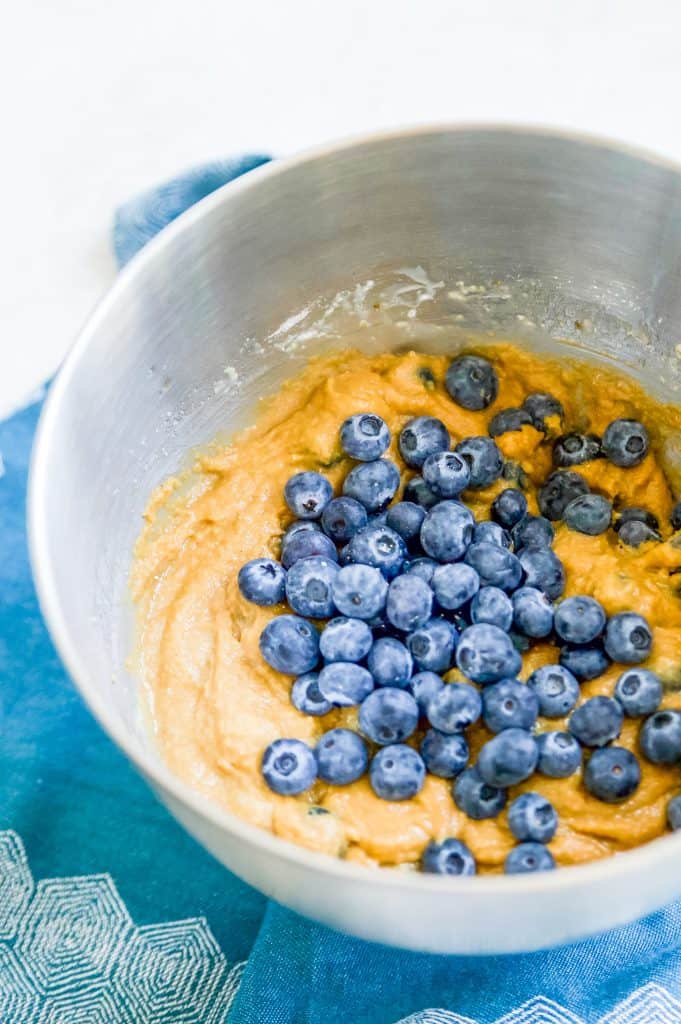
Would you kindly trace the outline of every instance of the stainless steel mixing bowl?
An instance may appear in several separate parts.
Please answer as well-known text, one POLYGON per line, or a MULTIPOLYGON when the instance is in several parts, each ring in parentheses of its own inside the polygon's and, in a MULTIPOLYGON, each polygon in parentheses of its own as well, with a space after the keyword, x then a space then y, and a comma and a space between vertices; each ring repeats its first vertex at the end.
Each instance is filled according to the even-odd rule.
POLYGON ((681 364, 681 173, 661 160, 598 141, 524 129, 435 127, 382 135, 326 148, 261 168, 206 199, 167 229, 126 268, 85 327, 50 392, 37 437, 30 487, 30 527, 33 567, 44 614, 62 658, 93 713, 184 826, 235 872, 276 900, 354 935, 410 948, 446 952, 520 951, 563 942, 625 922, 681 895, 681 836, 671 836, 607 861, 536 876, 450 879, 396 871, 372 871, 292 846, 217 809, 168 772, 141 727, 135 682, 124 669, 132 640, 126 578, 142 511, 152 488, 181 464, 187 450, 243 422, 257 397, 294 372, 302 359, 346 334, 363 347, 410 344, 447 350, 469 329, 488 334, 522 333, 528 344, 553 345, 556 338, 634 370, 659 391, 678 394, 681 364))

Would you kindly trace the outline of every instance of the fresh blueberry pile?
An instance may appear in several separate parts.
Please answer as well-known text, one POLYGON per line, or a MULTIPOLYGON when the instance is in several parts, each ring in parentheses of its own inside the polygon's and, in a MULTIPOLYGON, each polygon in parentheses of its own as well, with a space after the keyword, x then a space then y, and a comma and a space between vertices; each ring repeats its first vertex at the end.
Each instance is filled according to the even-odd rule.
MULTIPOLYGON (((491 505, 491 520, 477 522, 461 496, 513 477, 494 438, 529 424, 547 433, 564 420, 563 407, 549 394, 528 395, 521 409, 502 409, 490 422, 488 435, 453 440, 443 422, 428 415, 407 421, 396 442, 409 476, 386 456, 392 440, 387 424, 374 412, 353 415, 340 426, 341 449, 354 462, 337 497, 329 481, 318 472, 299 472, 288 480, 283 496, 295 520, 282 537, 280 562, 260 557, 244 565, 237 580, 243 597, 260 606, 288 604, 290 611, 273 618, 262 631, 259 650, 270 667, 294 678, 290 699, 301 713, 321 717, 336 708, 358 706, 358 731, 338 727, 324 733, 314 749, 299 739, 277 739, 264 752, 261 768, 265 782, 278 795, 302 794, 317 781, 343 787, 366 775, 375 794, 388 802, 417 796, 428 774, 452 780, 455 805, 474 821, 495 817, 507 806, 508 826, 517 843, 504 864, 507 874, 543 870, 556 866, 547 846, 559 825, 554 807, 538 793, 525 792, 508 804, 508 789, 539 775, 564 779, 581 769, 588 792, 612 805, 629 798, 640 784, 638 757, 616 744, 625 717, 641 718, 640 753, 654 764, 673 764, 681 760, 681 712, 661 710, 661 680, 650 670, 628 667, 618 679, 613 697, 596 697, 579 704, 581 683, 599 676, 613 662, 635 667, 648 658, 654 641, 647 621, 633 610, 609 616, 590 596, 562 597, 566 583, 563 565, 552 549, 555 521, 562 520, 570 529, 595 536, 612 526, 613 509, 572 467, 602 457, 621 467, 637 466, 649 450, 649 437, 642 423, 616 419, 602 436, 562 433, 553 441, 554 470, 537 493, 541 515, 529 514, 527 500, 519 487, 502 488, 491 505), (536 639, 554 641, 558 658, 520 682, 521 655, 536 639), (466 730, 481 720, 492 735, 471 765, 466 730), (567 729, 536 732, 537 719, 562 719, 569 715, 567 729), (442 677, 454 668, 466 681, 446 682, 442 677)), ((444 382, 451 399, 467 410, 484 410, 498 397, 495 367, 481 356, 463 355, 452 362, 444 382)), ((474 874, 476 861, 461 840, 450 838, 428 846, 421 861, 424 872, 474 874)), ((614 525, 620 542, 633 546, 660 537, 658 520, 643 508, 623 509, 614 525)), ((681 797, 668 807, 671 827, 681 826, 681 797)))

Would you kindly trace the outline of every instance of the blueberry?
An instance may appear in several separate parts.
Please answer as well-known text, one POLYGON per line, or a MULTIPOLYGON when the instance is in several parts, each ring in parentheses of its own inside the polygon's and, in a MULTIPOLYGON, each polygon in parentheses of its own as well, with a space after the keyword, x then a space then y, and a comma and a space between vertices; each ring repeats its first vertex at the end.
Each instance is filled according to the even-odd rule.
POLYGON ((487 624, 476 624, 464 630, 460 637, 456 652, 456 660, 459 670, 470 679, 478 683, 489 683, 517 675, 521 667, 521 659, 507 634, 496 626, 487 624))
POLYGON ((444 778, 453 778, 465 768, 468 760, 469 750, 466 740, 461 733, 446 734, 432 728, 425 733, 420 746, 420 752, 429 773, 444 778))
POLYGON ((257 605, 264 606, 270 606, 280 603, 284 600, 286 581, 286 572, 280 563, 268 558, 256 558, 246 563, 240 570, 238 576, 238 584, 240 592, 245 599, 257 605))
POLYGON ((562 718, 574 707, 579 697, 579 685, 577 680, 571 672, 562 666, 556 665, 546 665, 536 670, 530 675, 527 684, 535 693, 539 702, 539 715, 550 718, 562 718))
POLYGON ((367 665, 377 685, 383 687, 406 687, 412 674, 413 668, 413 659, 407 647, 397 639, 390 637, 382 637, 375 641, 369 653, 367 665))
POLYGON ((445 684, 440 676, 433 672, 429 671, 424 671, 413 675, 409 681, 407 688, 415 698, 422 714, 426 713, 429 702, 436 696, 439 691, 449 684, 445 684))
POLYGON ((294 615, 285 614, 272 619, 261 632, 259 643, 260 651, 265 661, 277 671, 290 675, 299 676, 311 671, 316 668, 319 658, 319 638, 316 629, 304 619, 294 615))
POLYGON ((546 798, 536 792, 525 792, 514 800, 510 805, 507 812, 509 828, 514 838, 522 842, 548 843, 554 837, 558 822, 558 817, 554 807, 546 798))
POLYGON ((318 682, 319 691, 326 700, 338 706, 352 706, 360 704, 372 691, 374 686, 373 678, 368 670, 354 663, 346 662, 333 662, 323 667, 319 673, 318 682))
POLYGON ((619 539, 622 543, 630 547, 637 548, 642 544, 661 540, 661 536, 657 531, 652 529, 643 522, 635 520, 629 520, 621 525, 617 531, 619 539))
POLYGON ((318 687, 318 673, 309 673, 295 679, 291 692, 291 700, 295 708, 305 714, 317 717, 325 715, 332 710, 333 705, 322 696, 318 687))
POLYGON ((590 596, 574 596, 567 598, 558 605, 554 614, 555 629, 558 636, 569 643, 578 644, 587 644, 596 639, 602 633, 606 623, 606 614, 600 603, 590 596))
POLYGON ((458 876, 468 876, 476 874, 476 862, 469 848, 461 841, 455 838, 447 838, 442 843, 430 842, 424 851, 421 864, 422 872, 458 876))
POLYGON ((504 464, 503 455, 492 438, 481 436, 476 436, 462 440, 456 447, 456 452, 464 457, 469 464, 470 472, 469 488, 478 490, 486 488, 495 482, 502 474, 504 464))
POLYGON ((320 652, 326 662, 344 661, 349 662, 358 662, 367 656, 371 648, 373 641, 371 629, 362 619, 343 617, 332 618, 325 626, 320 636, 320 652))
POLYGON ((487 359, 479 356, 465 354, 454 359, 447 370, 445 384, 447 392, 458 405, 470 411, 479 411, 486 408, 495 401, 498 393, 498 378, 495 369, 487 359))
POLYGON ((435 570, 438 568, 439 564, 436 560, 428 557, 418 557, 403 564, 403 573, 416 576, 423 580, 430 585, 434 577, 435 570))
POLYGON ((473 543, 486 542, 492 543, 503 548, 510 549, 512 543, 510 534, 498 524, 490 520, 484 520, 476 523, 473 535, 473 543))
POLYGON ((416 476, 407 482, 404 489, 403 496, 403 500, 415 503, 428 510, 442 499, 430 489, 421 476, 416 476))
POLYGON ((427 705, 426 714, 431 725, 440 732, 450 734, 462 731, 480 718, 482 710, 482 703, 480 694, 476 688, 466 683, 447 683, 433 697, 427 705))
POLYGON ((473 532, 474 518, 469 509, 461 503, 453 500, 446 500, 440 502, 429 511, 421 528, 420 536, 423 547, 427 554, 441 562, 453 562, 461 558, 470 544, 473 532))
POLYGON ((491 586, 486 586, 481 588, 472 600, 470 612, 471 622, 475 624, 482 623, 487 623, 495 625, 506 632, 510 629, 513 619, 513 603, 506 593, 497 587, 491 586))
POLYGON ((380 570, 370 566, 355 564, 342 566, 334 581, 331 593, 335 606, 342 615, 366 620, 372 619, 383 611, 387 595, 388 585, 380 570))
POLYGON ((515 591, 512 596, 513 616, 513 625, 525 636, 535 638, 545 638, 552 632, 554 613, 552 604, 547 597, 541 590, 528 586, 523 586, 515 591))
POLYGON ((574 531, 592 536, 596 536, 605 532, 610 525, 612 514, 612 504, 605 498, 596 494, 587 494, 572 499, 564 509, 563 518, 567 526, 574 531))
POLYGON ((480 579, 477 572, 470 566, 464 563, 450 563, 437 567, 432 576, 431 586, 438 604, 443 608, 449 610, 455 610, 461 608, 471 600, 479 590, 480 584, 480 579))
POLYGON ((613 464, 619 467, 628 468, 638 465, 647 455, 649 448, 649 435, 644 425, 638 421, 631 419, 618 419, 609 424, 604 433, 602 444, 604 454, 613 464))
POLYGON ((555 600, 561 596, 565 588, 565 571, 562 563, 552 550, 548 548, 524 548, 517 557, 525 574, 525 585, 543 591, 550 599, 555 600))
POLYGON ((555 397, 547 393, 538 392, 528 395, 523 403, 523 408, 529 413, 536 428, 544 433, 548 430, 546 419, 558 417, 562 425, 564 417, 563 406, 555 397))
POLYGON ((536 723, 539 709, 538 698, 532 689, 515 679, 505 679, 485 688, 482 693, 483 719, 490 732, 497 733, 510 728, 517 728, 530 731, 536 723))
POLYGON ((465 555, 465 562, 476 570, 483 586, 494 586, 507 591, 514 591, 521 582, 523 569, 519 558, 506 549, 487 541, 482 541, 470 544, 465 555))
POLYGON ((391 579, 399 574, 407 554, 405 543, 399 534, 387 526, 370 523, 349 541, 347 555, 350 562, 371 566, 380 569, 386 579, 391 579))
POLYGON ((353 536, 367 525, 368 519, 366 510, 362 504, 352 498, 342 497, 332 499, 323 511, 321 521, 324 532, 337 544, 347 543, 353 536))
POLYGON ((589 486, 585 479, 577 473, 569 470, 562 470, 551 473, 537 494, 540 511, 543 516, 552 521, 562 520, 566 506, 575 498, 589 493, 589 486))
POLYGON ((390 442, 390 432, 386 423, 380 416, 372 413, 363 413, 354 415, 345 420, 340 429, 340 440, 343 451, 351 458, 362 461, 372 461, 378 459, 388 449, 390 442))
POLYGON ((538 548, 551 547, 555 534, 554 528, 549 520, 543 516, 526 515, 512 530, 511 535, 517 553, 521 548, 538 548))
POLYGON ((618 517, 614 525, 615 532, 619 532, 625 524, 633 521, 645 524, 651 530, 657 532, 659 529, 659 520, 651 511, 639 506, 630 506, 624 508, 619 512, 618 517))
POLYGON ((581 765, 582 757, 582 752, 580 744, 570 733, 562 731, 549 731, 536 736, 539 754, 537 769, 543 775, 553 778, 566 778, 574 774, 581 765))
POLYGON ((430 455, 448 450, 450 446, 450 434, 442 421, 431 416, 420 416, 409 421, 402 430, 399 436, 398 447, 403 459, 411 467, 420 469, 430 455))
POLYGON ((664 710, 656 712, 645 720, 641 730, 639 740, 641 750, 647 760, 655 764, 677 764, 681 758, 681 712, 674 710, 664 710))
POLYGON ((559 468, 565 468, 591 461, 601 456, 601 442, 599 437, 594 434, 569 433, 558 437, 553 446, 553 464, 559 468))
POLYGON ((607 653, 613 661, 628 664, 637 664, 642 662, 649 656, 652 646, 652 632, 646 620, 639 614, 632 612, 624 612, 612 616, 609 620, 606 627, 604 645, 607 653))
POLYGON ((331 561, 338 561, 338 555, 334 544, 331 539, 319 530, 297 530, 293 533, 285 535, 282 541, 281 560, 285 568, 289 569, 300 560, 312 557, 321 557, 331 561))
POLYGON ((319 519, 324 509, 333 496, 333 490, 329 481, 319 473, 311 471, 304 471, 296 474, 287 481, 284 490, 284 497, 287 505, 293 514, 302 519, 319 519))
POLYGON ((407 501, 401 501, 387 509, 386 524, 403 538, 406 544, 419 538, 421 526, 427 512, 421 505, 407 501))
POLYGON ((482 746, 478 754, 477 767, 481 776, 489 785, 504 788, 517 784, 529 778, 536 768, 538 753, 536 741, 528 731, 517 728, 510 728, 499 733, 482 746))
POLYGON ((286 596, 289 604, 293 611, 300 615, 317 619, 330 617, 334 610, 332 595, 333 582, 340 569, 335 562, 319 557, 311 557, 295 562, 288 572, 286 583, 286 596))
POLYGON ((473 767, 465 770, 456 778, 453 789, 454 802, 458 808, 470 818, 474 820, 482 820, 496 817, 505 806, 507 798, 505 790, 488 784, 484 781, 477 768, 473 767))
POLYGON ((316 745, 315 752, 317 761, 319 778, 324 782, 335 785, 346 785, 356 781, 364 774, 368 766, 368 752, 366 744, 356 732, 342 728, 336 728, 323 734, 316 745))
POLYGON ((525 842, 519 844, 510 851, 506 858, 504 865, 504 872, 508 874, 531 873, 555 869, 555 861, 549 850, 542 843, 530 842, 525 842))
POLYGON ((634 793, 640 782, 641 773, 638 760, 628 749, 615 746, 595 750, 587 762, 584 774, 584 783, 589 793, 601 801, 612 804, 624 801, 634 793))
POLYGON ((418 752, 411 747, 403 744, 393 744, 380 749, 371 762, 370 771, 370 783, 375 794, 382 799, 396 801, 411 799, 420 791, 425 780, 426 770, 422 759, 418 752))
POLYGON ((527 515, 527 500, 522 492, 516 488, 506 488, 494 500, 491 507, 491 514, 493 519, 506 529, 511 529, 527 515))
POLYGON ((423 464, 422 470, 423 478, 434 493, 444 498, 456 497, 468 486, 470 479, 470 466, 463 456, 452 451, 444 451, 429 455, 423 464))
POLYGON ((317 765, 314 753, 304 742, 296 739, 278 739, 269 745, 262 756, 261 771, 265 782, 273 792, 283 796, 297 795, 309 789, 315 781, 317 774, 317 765))
POLYGON ((452 665, 455 647, 458 639, 458 632, 444 618, 432 618, 423 626, 408 635, 406 642, 416 665, 420 671, 446 672, 452 665))
POLYGON ((400 474, 398 468, 392 461, 385 459, 379 459, 355 466, 347 475, 343 484, 343 494, 356 500, 364 506, 369 513, 380 512, 385 509, 393 498, 400 484, 400 474))
POLYGON ((560 664, 569 671, 581 682, 588 681, 597 678, 607 670, 611 663, 600 642, 586 645, 566 645, 561 648, 559 659, 560 664))
POLYGON ((619 737, 623 722, 623 712, 618 702, 608 696, 596 696, 586 701, 571 713, 568 729, 584 747, 602 747, 619 737))
POLYGON ((681 795, 677 795, 670 800, 667 806, 667 820, 669 827, 674 831, 681 829, 681 795))
POLYGON ((526 410, 517 408, 508 408, 497 413, 491 420, 488 427, 488 432, 491 437, 496 437, 508 432, 514 432, 521 431, 524 425, 533 425, 531 416, 526 410))
POLYGON ((677 531, 681 530, 681 499, 673 507, 670 517, 670 524, 673 530, 677 531))
POLYGON ((371 692, 362 703, 359 710, 359 726, 363 734, 376 743, 382 746, 398 743, 409 738, 417 727, 419 716, 418 704, 412 695, 403 690, 391 686, 371 692))
POLYGON ((626 716, 632 718, 650 715, 658 709, 663 697, 663 687, 659 678, 653 671, 637 668, 631 668, 621 674, 617 681, 614 693, 626 716))

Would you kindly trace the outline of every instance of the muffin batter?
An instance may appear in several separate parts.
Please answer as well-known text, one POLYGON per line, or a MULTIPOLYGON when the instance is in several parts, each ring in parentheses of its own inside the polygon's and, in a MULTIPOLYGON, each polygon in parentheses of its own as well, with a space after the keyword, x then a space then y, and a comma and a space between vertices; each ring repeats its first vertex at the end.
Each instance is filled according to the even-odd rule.
MULTIPOLYGON (((657 404, 633 381, 587 363, 547 361, 508 343, 484 349, 499 374, 499 396, 484 412, 469 412, 452 402, 442 384, 451 358, 410 353, 369 356, 350 350, 315 360, 261 409, 256 423, 227 446, 203 453, 188 477, 170 480, 152 497, 135 555, 131 589, 139 612, 138 672, 146 689, 158 744, 171 769, 187 782, 240 817, 300 845, 370 865, 416 865, 428 841, 457 835, 470 847, 481 871, 499 871, 513 843, 504 811, 495 819, 472 821, 454 806, 450 781, 429 775, 421 792, 412 800, 389 803, 375 796, 366 777, 344 788, 322 784, 299 797, 278 797, 264 784, 259 767, 264 748, 280 736, 299 738, 313 745, 322 733, 337 726, 357 727, 357 708, 339 708, 318 719, 299 713, 290 702, 291 679, 272 670, 259 655, 258 639, 266 623, 281 610, 254 606, 240 596, 236 577, 241 566, 255 556, 279 557, 281 533, 293 519, 283 500, 284 483, 298 470, 319 470, 338 488, 352 463, 340 451, 338 426, 353 413, 374 411, 389 424, 393 440, 388 455, 403 469, 396 442, 400 429, 415 415, 433 415, 445 422, 455 442, 466 436, 486 434, 490 419, 502 409, 519 406, 531 391, 550 391, 565 408, 567 429, 600 434, 616 417, 640 418, 651 432, 651 451, 639 466, 623 470, 601 458, 572 468, 617 507, 642 504, 658 517, 664 542, 626 548, 611 529, 596 537, 574 532, 558 521, 553 549, 568 574, 565 595, 592 594, 610 613, 638 610, 654 629, 653 651, 646 665, 658 673, 666 687, 662 707, 681 709, 681 564, 681 535, 673 536, 668 522, 673 503, 670 464, 681 446, 681 409, 657 404)), ((559 829, 549 848, 561 866, 601 858, 652 839, 666 830, 666 803, 681 790, 681 768, 652 765, 641 757, 642 784, 626 803, 608 806, 586 793, 579 771, 565 780, 536 776, 509 791, 509 799, 526 789, 544 794, 559 813, 559 829)), ((547 436, 529 425, 495 438, 505 457, 518 467, 531 513, 538 513, 535 490, 552 471, 552 440, 560 431, 557 420, 547 436)), ((501 480, 484 491, 467 491, 463 497, 477 518, 488 518, 491 501, 510 482, 501 480)), ((557 647, 538 641, 523 658, 522 680, 541 664, 557 662, 557 647)), ((580 702, 597 694, 611 695, 622 665, 613 665, 604 675, 581 686, 580 702)), ((626 719, 618 744, 636 751, 640 721, 626 719)), ((472 761, 490 734, 480 722, 468 730, 472 761)), ((565 728, 565 721, 539 719, 539 730, 565 728)), ((445 679, 463 678, 453 669, 445 679)))

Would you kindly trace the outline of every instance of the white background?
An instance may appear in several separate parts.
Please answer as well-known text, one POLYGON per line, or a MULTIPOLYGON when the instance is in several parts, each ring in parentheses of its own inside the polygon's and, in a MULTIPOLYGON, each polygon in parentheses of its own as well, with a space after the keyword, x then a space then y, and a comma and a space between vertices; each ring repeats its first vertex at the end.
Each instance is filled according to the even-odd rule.
POLYGON ((673 0, 373 0, 101 0, 30 0, 5 6, 0 59, 1 170, 3 193, 0 280, 0 414, 19 403, 58 363, 91 307, 116 273, 108 243, 114 206, 138 191, 202 160, 247 151, 285 154, 328 139, 387 126, 435 120, 480 120, 537 122, 588 130, 639 143, 681 160, 681 7, 673 0))

